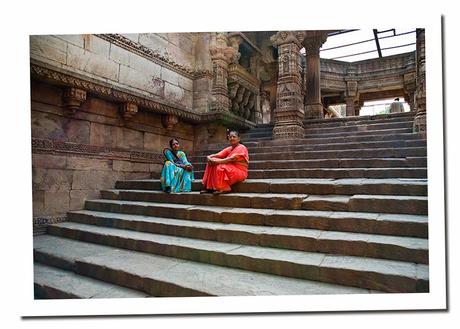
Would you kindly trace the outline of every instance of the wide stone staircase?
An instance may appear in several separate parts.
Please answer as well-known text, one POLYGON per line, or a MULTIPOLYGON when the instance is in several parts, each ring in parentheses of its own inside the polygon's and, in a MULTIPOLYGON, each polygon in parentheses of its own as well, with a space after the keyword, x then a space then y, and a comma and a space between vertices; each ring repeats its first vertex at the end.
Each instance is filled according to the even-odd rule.
POLYGON ((242 142, 248 147, 250 155, 249 178, 234 186, 234 193, 221 195, 199 194, 206 156, 222 148, 227 144, 206 145, 189 158, 194 165, 196 179, 191 193, 168 194, 161 192, 159 179, 118 181, 114 189, 101 191, 101 199, 86 201, 85 210, 68 212, 68 222, 50 225, 46 234, 34 237, 35 298, 90 298, 166 296, 220 296, 369 293, 398 292, 429 292, 428 257, 428 218, 426 141, 412 132, 413 113, 398 114, 308 121, 303 139, 285 141, 271 140, 272 125, 262 125, 242 135, 242 142))

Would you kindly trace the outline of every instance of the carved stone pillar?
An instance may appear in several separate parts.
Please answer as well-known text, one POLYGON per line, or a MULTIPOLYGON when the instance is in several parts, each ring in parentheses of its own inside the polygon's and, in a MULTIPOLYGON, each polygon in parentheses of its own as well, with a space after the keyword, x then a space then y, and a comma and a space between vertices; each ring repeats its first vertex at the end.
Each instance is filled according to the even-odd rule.
POLYGON ((305 118, 323 118, 323 106, 321 102, 320 77, 320 61, 319 50, 327 38, 327 32, 319 31, 309 31, 305 33, 305 37, 302 44, 305 48, 306 56, 306 73, 305 79, 306 83, 305 88, 305 118))
POLYGON ((416 74, 414 73, 407 73, 409 74, 404 74, 404 97, 405 101, 409 104, 410 108, 411 111, 415 111, 415 101, 416 79, 416 74))
POLYGON ((274 114, 274 120, 273 139, 284 139, 303 138, 304 134, 303 121, 304 115, 303 104, 301 94, 301 86, 299 66, 299 59, 300 43, 298 39, 298 32, 286 31, 280 31, 270 38, 273 44, 278 50, 278 79, 277 84, 276 107, 274 114))
POLYGON ((353 97, 345 97, 346 109, 346 115, 347 117, 351 116, 355 116, 355 101, 353 97))
POLYGON ((63 97, 64 107, 66 110, 68 114, 75 114, 75 112, 79 109, 81 105, 86 99, 86 90, 81 89, 73 87, 69 87, 64 90, 63 97))
POLYGON ((414 132, 419 132, 422 136, 426 138, 426 92, 425 69, 425 29, 417 29, 416 32, 416 86, 415 96, 416 114, 414 120, 414 124, 413 128, 414 132))
POLYGON ((228 75, 228 65, 232 62, 237 61, 239 53, 233 46, 228 46, 228 42, 226 34, 222 33, 218 33, 213 40, 213 44, 210 49, 213 71, 213 77, 211 95, 211 110, 216 111, 228 111, 229 109, 230 103, 228 95, 227 79, 228 75))

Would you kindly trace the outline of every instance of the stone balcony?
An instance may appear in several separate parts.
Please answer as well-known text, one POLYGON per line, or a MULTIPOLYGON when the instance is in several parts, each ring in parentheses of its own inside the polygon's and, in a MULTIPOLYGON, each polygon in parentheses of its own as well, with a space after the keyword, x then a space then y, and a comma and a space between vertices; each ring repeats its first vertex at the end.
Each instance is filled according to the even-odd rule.
POLYGON ((229 96, 231 103, 231 112, 248 120, 251 120, 255 111, 256 99, 259 94, 259 82, 257 78, 252 75, 242 66, 238 64, 230 64, 228 71, 228 84, 229 96))

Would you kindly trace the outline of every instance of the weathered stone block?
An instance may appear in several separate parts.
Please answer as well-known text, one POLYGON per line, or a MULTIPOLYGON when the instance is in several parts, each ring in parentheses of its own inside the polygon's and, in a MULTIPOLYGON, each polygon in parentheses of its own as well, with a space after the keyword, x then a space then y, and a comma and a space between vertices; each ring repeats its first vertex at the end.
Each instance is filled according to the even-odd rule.
POLYGON ((68 191, 72 185, 72 172, 67 170, 55 169, 49 169, 33 168, 32 173, 33 190, 39 190, 55 192, 58 191, 68 191))
POLYGON ((54 35, 55 37, 72 44, 78 47, 83 48, 84 46, 84 35, 80 34, 74 35, 68 34, 70 35, 54 35))
POLYGON ((106 58, 109 58, 110 48, 110 44, 109 42, 91 34, 89 34, 84 36, 85 43, 84 44, 86 50, 88 50, 93 53, 96 54, 100 55, 106 58))
POLYGON ((143 149, 143 140, 144 140, 142 132, 133 130, 132 129, 120 128, 121 129, 116 129, 117 137, 116 136, 117 144, 115 144, 119 147, 130 149, 139 149, 137 150, 143 149))
POLYGON ((72 68, 79 70, 104 78, 114 81, 118 81, 119 64, 116 63, 108 58, 108 54, 105 56, 100 55, 86 51, 84 49, 68 44, 67 65, 72 68))
POLYGON ((98 190, 71 190, 70 193, 70 210, 79 210, 84 208, 84 204, 85 200, 90 199, 95 199, 100 197, 100 191, 98 190))
POLYGON ((72 190, 98 190, 112 188, 115 184, 115 183, 119 178, 119 173, 112 171, 97 171, 99 170, 89 171, 75 170, 73 173, 72 190))
POLYGON ((62 118, 62 125, 64 132, 66 136, 66 141, 75 143, 86 144, 90 144, 90 122, 86 121, 79 120, 75 120, 71 118, 62 118))
POLYGON ((166 82, 165 85, 164 93, 164 97, 170 101, 174 102, 179 103, 183 100, 185 94, 183 89, 179 87, 166 82))
POLYGON ((73 156, 67 158, 67 168, 75 170, 112 170, 112 160, 95 159, 91 158, 81 157, 77 157, 73 156))
POLYGON ((45 193, 46 192, 42 191, 33 190, 32 194, 33 198, 32 204, 33 210, 33 215, 34 217, 38 216, 43 215, 45 207, 44 206, 44 199, 45 193))
POLYGON ((31 119, 32 133, 32 137, 39 138, 57 140, 65 140, 66 138, 65 134, 62 128, 62 117, 52 114, 37 112, 34 111, 31 119))
MULTIPOLYGON (((157 72, 145 72, 141 71, 142 69, 137 70, 127 66, 120 65, 120 73, 119 82, 128 86, 134 88, 151 93, 158 96, 163 97, 164 95, 164 81, 160 79, 160 71, 159 66, 157 72)), ((150 61, 147 65, 153 65, 150 61)))
POLYGON ((113 170, 117 171, 130 172, 149 172, 150 170, 150 165, 147 163, 139 163, 127 161, 115 160, 113 162, 113 170))
POLYGON ((111 44, 110 49, 109 58, 114 61, 120 64, 127 66, 132 66, 131 63, 131 58, 135 55, 131 53, 123 48, 120 47, 114 44, 111 44))
POLYGON ((56 62, 63 64, 66 64, 66 60, 67 42, 56 37, 49 35, 43 35, 39 36, 30 36, 30 57, 40 60, 43 58, 56 62))
POLYGON ((179 75, 178 82, 179 87, 180 87, 188 91, 193 91, 193 80, 183 76, 179 75))
POLYGON ((92 121, 90 129, 90 144, 93 145, 104 146, 108 146, 115 147, 117 144, 117 140, 118 132, 121 128, 120 127, 105 125, 93 122, 92 121))
MULTIPOLYGON (((119 104, 115 103, 102 99, 89 96, 85 102, 81 106, 78 114, 85 112, 93 113, 99 116, 114 118, 119 118, 119 104)), ((88 121, 92 121, 96 119, 92 117, 87 117, 88 121)), ((98 120, 99 122, 104 120, 98 120)))
POLYGON ((162 67, 161 70, 161 76, 160 78, 166 82, 178 86, 179 84, 179 80, 180 74, 176 73, 176 72, 169 69, 165 67, 162 67))
POLYGON ((48 154, 43 154, 33 153, 32 156, 32 165, 34 168, 51 169, 66 169, 67 157, 63 156, 54 155, 48 154))
POLYGON ((165 146, 160 144, 160 137, 157 135, 149 133, 145 132, 147 133, 144 133, 144 150, 149 151, 161 151, 165 146))
POLYGON ((65 191, 59 191, 55 192, 51 191, 44 191, 44 215, 53 215, 62 214, 66 213, 69 209, 69 190, 65 191))

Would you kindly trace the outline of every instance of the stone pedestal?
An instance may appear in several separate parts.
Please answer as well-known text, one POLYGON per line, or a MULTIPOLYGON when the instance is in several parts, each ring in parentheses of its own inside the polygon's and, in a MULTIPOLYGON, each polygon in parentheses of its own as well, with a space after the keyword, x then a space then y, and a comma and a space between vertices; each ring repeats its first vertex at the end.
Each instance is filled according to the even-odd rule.
POLYGON ((275 125, 273 131, 273 139, 289 139, 302 138, 304 135, 303 120, 304 116, 303 105, 301 94, 301 81, 299 67, 299 59, 300 43, 298 39, 300 33, 291 31, 281 31, 271 37, 272 44, 278 48, 278 73, 276 107, 274 114, 274 119, 275 125))
POLYGON ((309 31, 304 33, 304 38, 301 44, 305 47, 306 57, 306 65, 305 106, 305 118, 323 118, 323 106, 321 102, 320 77, 320 62, 319 49, 326 40, 327 37, 327 33, 322 31, 309 31))
POLYGON ((417 29, 416 34, 417 34, 416 49, 416 86, 415 97, 416 115, 414 119, 414 124, 413 128, 414 132, 419 132, 425 139, 427 134, 426 129, 426 92, 425 69, 425 29, 417 29))

